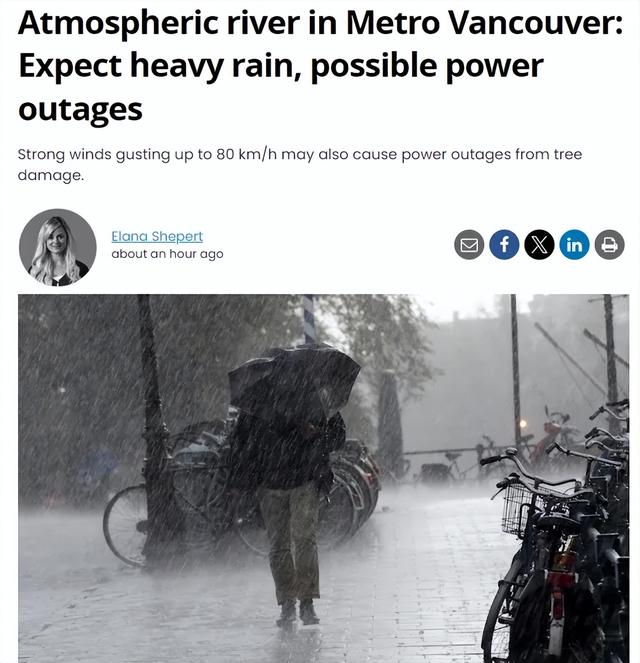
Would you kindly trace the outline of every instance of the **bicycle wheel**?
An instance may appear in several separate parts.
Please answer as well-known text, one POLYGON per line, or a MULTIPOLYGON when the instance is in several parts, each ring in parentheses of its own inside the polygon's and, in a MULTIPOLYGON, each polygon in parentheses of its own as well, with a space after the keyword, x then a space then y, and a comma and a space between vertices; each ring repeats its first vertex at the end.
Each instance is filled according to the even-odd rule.
POLYGON ((328 500, 322 495, 319 509, 318 526, 318 546, 325 548, 331 548, 340 544, 352 536, 359 526, 359 515, 363 509, 363 498, 359 487, 348 475, 338 468, 334 473, 334 483, 328 500))
POLYGON ((207 504, 208 483, 213 472, 208 468, 181 468, 172 470, 172 474, 175 503, 181 513, 184 529, 183 538, 186 545, 195 547, 209 545, 214 540, 214 524, 209 520, 207 504))
POLYGON ((342 461, 332 468, 335 470, 340 469, 345 475, 350 477, 351 481, 357 485, 362 497, 362 509, 359 514, 359 525, 361 525, 372 515, 377 503, 377 491, 371 482, 366 472, 360 467, 354 463, 347 461, 342 461))
MULTIPOLYGON (((352 536, 358 526, 358 515, 362 510, 362 496, 355 493, 360 491, 358 487, 339 471, 335 475, 335 480, 328 503, 324 496, 319 496, 319 505, 317 535, 318 547, 326 549, 335 547, 352 536)), ((267 533, 257 500, 254 493, 242 493, 235 502, 233 510, 233 528, 240 539, 249 550, 261 556, 267 556, 269 552, 269 545, 267 533)))
POLYGON ((220 537, 229 526, 227 484, 227 470, 220 452, 217 450, 208 452, 206 463, 194 465, 176 463, 172 469, 173 484, 176 503, 182 512, 185 526, 186 542, 198 545, 209 545, 220 537))
POLYGON ((508 663, 509 657, 510 622, 513 615, 513 610, 516 604, 516 594, 522 589, 523 581, 523 567, 519 552, 514 556, 511 566, 504 579, 500 581, 498 590, 491 605, 486 619, 481 642, 484 658, 484 663, 508 663))
POLYGON ((134 567, 144 567, 146 560, 143 551, 147 536, 147 498, 145 484, 140 484, 123 489, 114 495, 107 505, 103 517, 103 531, 107 545, 120 560, 134 567))
POLYGON ((229 485, 229 469, 225 461, 224 454, 219 457, 219 464, 210 471, 208 479, 208 486, 204 508, 208 519, 216 536, 220 536, 231 527, 234 514, 232 507, 233 505, 233 492, 229 485))
POLYGON ((204 445, 209 448, 218 448, 223 442, 225 431, 225 421, 221 419, 215 419, 193 423, 187 426, 181 431, 171 436, 167 442, 167 448, 169 452, 173 452, 181 447, 188 446, 193 443, 204 445))
POLYGON ((265 526, 255 494, 252 491, 247 493, 242 493, 235 502, 233 513, 233 527, 239 538, 246 547, 253 552, 261 556, 267 556, 269 552, 269 545, 268 538, 265 526))

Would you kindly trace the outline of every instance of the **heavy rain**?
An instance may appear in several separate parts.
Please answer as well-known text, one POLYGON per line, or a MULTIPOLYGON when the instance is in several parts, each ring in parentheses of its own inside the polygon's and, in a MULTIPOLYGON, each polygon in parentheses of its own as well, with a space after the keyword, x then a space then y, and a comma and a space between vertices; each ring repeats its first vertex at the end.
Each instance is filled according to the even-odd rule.
POLYGON ((19 296, 19 661, 170 662, 449 662, 628 661, 628 438, 629 304, 626 296, 596 295, 495 296, 487 307, 406 295, 75 295, 19 296))

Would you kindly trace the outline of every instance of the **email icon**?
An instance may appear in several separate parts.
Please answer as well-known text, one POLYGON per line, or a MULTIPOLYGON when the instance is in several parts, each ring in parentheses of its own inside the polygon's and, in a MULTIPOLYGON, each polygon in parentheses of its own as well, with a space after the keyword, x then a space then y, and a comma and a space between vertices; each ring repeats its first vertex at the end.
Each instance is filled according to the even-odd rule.
POLYGON ((460 253, 476 253, 479 248, 479 242, 478 238, 472 237, 464 237, 460 239, 460 253))
POLYGON ((455 239, 454 246, 455 250, 460 257, 466 260, 472 260, 481 255, 484 249, 484 241, 480 233, 472 229, 468 229, 458 233, 455 239))

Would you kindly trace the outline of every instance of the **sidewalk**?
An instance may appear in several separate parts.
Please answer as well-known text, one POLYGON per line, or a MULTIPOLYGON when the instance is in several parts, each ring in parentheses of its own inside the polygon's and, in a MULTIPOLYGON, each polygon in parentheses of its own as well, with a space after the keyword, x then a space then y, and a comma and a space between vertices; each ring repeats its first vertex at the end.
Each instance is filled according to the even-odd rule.
POLYGON ((425 489, 404 488, 382 492, 379 508, 353 542, 321 557, 321 598, 317 603, 320 627, 299 627, 292 633, 282 633, 274 624, 277 613, 267 559, 253 557, 240 549, 227 561, 168 575, 149 575, 124 566, 105 548, 99 515, 46 513, 21 517, 20 660, 32 663, 64 662, 135 663, 245 663, 350 663, 381 662, 481 663, 480 638, 485 616, 499 580, 506 570, 518 542, 500 532, 501 501, 489 502, 490 484, 465 497, 457 487, 437 497, 425 489))

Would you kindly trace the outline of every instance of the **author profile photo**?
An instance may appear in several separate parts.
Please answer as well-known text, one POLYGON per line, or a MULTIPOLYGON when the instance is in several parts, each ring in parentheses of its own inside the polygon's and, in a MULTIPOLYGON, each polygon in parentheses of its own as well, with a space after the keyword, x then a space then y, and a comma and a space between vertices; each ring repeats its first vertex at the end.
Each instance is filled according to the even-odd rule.
POLYGON ((87 275, 95 257, 95 238, 93 232, 87 222, 76 214, 67 210, 49 210, 34 217, 26 226, 21 237, 20 248, 21 259, 30 276, 42 284, 55 287, 68 286, 77 282, 87 275))

